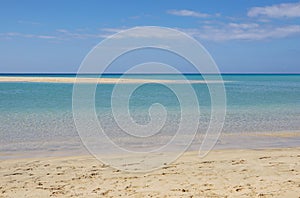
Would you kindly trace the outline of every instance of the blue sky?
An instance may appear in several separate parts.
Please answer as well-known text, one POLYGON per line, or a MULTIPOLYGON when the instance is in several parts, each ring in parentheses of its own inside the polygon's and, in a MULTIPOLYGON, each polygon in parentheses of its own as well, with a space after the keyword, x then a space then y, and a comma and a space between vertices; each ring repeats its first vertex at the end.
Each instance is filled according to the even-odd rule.
POLYGON ((37 1, 30 0, 24 1, 2 0, 0 8, 0 73, 15 72, 76 72, 85 55, 97 44, 106 37, 121 30, 137 26, 160 26, 174 28, 187 33, 201 42, 214 58, 221 71, 230 73, 234 72, 293 73, 300 73, 300 1, 257 0, 239 1, 201 1, 197 0, 183 1, 146 1, 138 0, 118 1, 114 0, 108 1, 55 1, 37 1))

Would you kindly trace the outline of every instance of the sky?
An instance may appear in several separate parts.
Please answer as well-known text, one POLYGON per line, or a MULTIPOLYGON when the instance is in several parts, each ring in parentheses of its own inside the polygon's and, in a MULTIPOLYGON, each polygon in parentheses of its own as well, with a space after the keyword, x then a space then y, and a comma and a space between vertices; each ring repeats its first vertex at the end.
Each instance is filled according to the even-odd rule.
POLYGON ((300 1, 256 0, 235 1, 231 0, 217 1, 203 1, 197 0, 181 1, 167 0, 161 1, 131 0, 125 1, 119 0, 101 1, 91 0, 87 1, 55 0, 42 1, 34 0, 21 1, 9 0, 1 0, 0 8, 0 73, 76 73, 81 63, 90 50, 105 38, 122 30, 138 26, 158 26, 172 28, 182 31, 193 37, 205 47, 214 59, 218 66, 220 71, 224 73, 300 73, 300 1))

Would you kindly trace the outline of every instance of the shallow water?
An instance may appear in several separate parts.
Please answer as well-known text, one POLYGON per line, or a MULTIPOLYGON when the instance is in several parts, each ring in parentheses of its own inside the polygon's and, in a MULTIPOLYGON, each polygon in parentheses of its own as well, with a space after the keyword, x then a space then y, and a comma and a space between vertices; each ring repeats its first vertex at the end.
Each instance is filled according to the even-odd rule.
MULTIPOLYGON (((28 151, 32 152, 51 151, 61 152, 66 151, 74 152, 85 151, 75 127, 72 112, 72 84, 54 83, 0 83, 0 153, 10 153, 28 151)), ((256 138, 247 138, 249 134, 288 132, 293 131, 298 134, 300 130, 300 75, 222 75, 223 79, 227 82, 225 84, 227 99, 227 113, 222 134, 241 134, 242 139, 226 137, 225 144, 219 143, 219 148, 253 147, 300 146, 298 135, 291 138, 275 138, 256 136, 256 138)), ((129 102, 131 115, 134 121, 140 124, 147 124, 150 120, 148 112, 150 106, 154 103, 161 103, 168 112, 165 125, 158 134, 147 139, 129 138, 116 123, 112 117, 111 102, 111 95, 114 84, 102 84, 97 86, 96 97, 96 108, 98 119, 106 133, 117 143, 127 148, 139 148, 143 149, 157 147, 166 144, 177 131, 180 121, 180 104, 175 94, 165 86, 155 83, 150 83, 139 87, 133 94, 129 102)), ((208 89, 205 84, 192 84, 197 95, 201 112, 199 119, 201 124, 198 131, 201 135, 206 131, 209 122, 211 103, 208 89)), ((177 79, 177 75, 128 75, 127 78, 177 79)), ((202 76, 194 75, 186 75, 186 78, 193 80, 201 80, 202 76)), ((50 77, 74 77, 74 75, 46 75, 50 77)), ((195 141, 191 148, 196 148, 202 141, 195 141)), ((116 78, 120 75, 106 75, 107 78, 116 78)), ((187 131, 186 136, 192 135, 187 131)), ((177 84, 179 88, 184 85, 177 84)), ((123 96, 119 95, 121 101, 123 96)), ((191 106, 186 108, 195 108, 191 106)), ((185 97, 189 97, 188 93, 185 97)))

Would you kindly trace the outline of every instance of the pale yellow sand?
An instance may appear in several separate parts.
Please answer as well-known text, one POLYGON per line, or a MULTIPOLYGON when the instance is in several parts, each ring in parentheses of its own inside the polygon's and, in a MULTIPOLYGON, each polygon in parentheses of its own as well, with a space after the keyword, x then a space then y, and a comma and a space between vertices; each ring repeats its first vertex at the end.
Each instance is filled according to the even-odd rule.
POLYGON ((191 152, 187 153, 172 164, 158 170, 147 173, 128 173, 116 170, 102 164, 90 156, 45 158, 41 159, 18 159, 0 161, 0 197, 97 197, 274 197, 299 198, 300 194, 300 148, 286 148, 284 149, 246 150, 220 150, 212 151, 209 155, 202 159, 198 158, 196 152, 191 152))
POLYGON ((74 82, 83 83, 99 83, 103 84, 122 83, 196 83, 200 84, 209 83, 222 83, 223 81, 212 80, 208 81, 200 80, 192 80, 188 81, 180 80, 171 80, 151 79, 135 79, 121 78, 123 79, 115 78, 83 78, 67 77, 6 77, 2 76, 4 77, 0 77, 0 82, 36 82, 57 83, 76 83, 74 82))

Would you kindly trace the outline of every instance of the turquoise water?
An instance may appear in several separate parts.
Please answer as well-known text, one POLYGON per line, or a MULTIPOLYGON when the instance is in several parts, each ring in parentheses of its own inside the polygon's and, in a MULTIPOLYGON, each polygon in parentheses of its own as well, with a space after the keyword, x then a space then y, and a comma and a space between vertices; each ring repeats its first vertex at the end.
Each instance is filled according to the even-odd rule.
MULTIPOLYGON (((30 151, 53 151, 57 152, 64 151, 84 151, 83 147, 75 127, 72 115, 72 84, 56 83, 10 83, 0 83, 0 153, 7 153, 30 151)), ((300 75, 228 75, 222 76, 225 81, 225 85, 227 97, 227 113, 222 134, 239 134, 247 135, 251 134, 287 132, 293 131, 297 134, 300 129, 300 75)), ((138 146, 148 144, 153 146, 153 144, 162 145, 170 139, 178 127, 180 115, 180 106, 178 100, 172 91, 163 85, 153 83, 144 85, 134 92, 130 100, 130 111, 133 118, 137 123, 145 124, 149 122, 148 108, 154 103, 160 103, 165 106, 168 111, 168 116, 162 133, 145 142, 133 142, 136 140, 128 140, 114 121, 111 112, 111 95, 114 85, 110 84, 98 85, 96 95, 96 110, 100 122, 109 136, 117 139, 118 143, 138 146)), ((193 84, 199 101, 201 112, 199 132, 206 131, 210 114, 210 98, 206 84, 193 84)), ((295 136, 278 143, 278 139, 266 139, 259 146, 272 145, 272 141, 277 141, 276 145, 295 146, 300 146, 299 137, 295 136)), ((128 75, 127 78, 176 79, 176 75, 128 75)), ((33 74, 25 76, 72 77, 76 76, 71 74, 55 75, 38 75, 33 74)), ((202 79, 200 75, 186 75, 187 79, 197 80, 202 79)), ((226 139, 227 144, 233 147, 237 140, 231 141, 226 139)), ((259 142, 264 138, 255 138, 249 145, 259 142)), ((118 75, 104 75, 108 78, 120 76, 118 75)), ((245 145, 246 138, 240 143, 245 145)))

